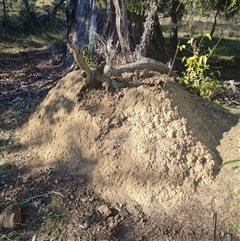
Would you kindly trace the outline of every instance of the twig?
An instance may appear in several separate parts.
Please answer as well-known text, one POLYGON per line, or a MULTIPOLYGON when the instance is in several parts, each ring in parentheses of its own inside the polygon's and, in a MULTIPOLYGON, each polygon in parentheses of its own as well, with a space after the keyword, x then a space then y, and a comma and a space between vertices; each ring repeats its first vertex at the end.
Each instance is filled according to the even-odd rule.
POLYGON ((217 214, 215 211, 213 215, 213 219, 214 233, 214 237, 213 235, 214 239, 212 240, 217 241, 217 214))
POLYGON ((59 76, 53 80, 49 82, 45 83, 39 87, 39 89, 43 89, 42 88, 55 82, 64 77, 66 75, 63 75, 59 76))
POLYGON ((35 199, 46 196, 52 194, 56 194, 62 197, 64 196, 60 193, 55 191, 50 191, 50 192, 43 194, 32 197, 28 199, 22 203, 20 204, 23 205, 29 202, 34 200, 35 199))
POLYGON ((211 205, 211 209, 212 213, 213 217, 212 215, 213 221, 213 241, 217 241, 217 212, 215 211, 214 204, 214 198, 212 198, 211 205))
POLYGON ((176 60, 176 59, 178 52, 178 48, 180 41, 178 41, 177 47, 175 52, 174 57, 171 64, 170 63, 169 73, 168 71, 168 75, 169 77, 171 73, 176 60))

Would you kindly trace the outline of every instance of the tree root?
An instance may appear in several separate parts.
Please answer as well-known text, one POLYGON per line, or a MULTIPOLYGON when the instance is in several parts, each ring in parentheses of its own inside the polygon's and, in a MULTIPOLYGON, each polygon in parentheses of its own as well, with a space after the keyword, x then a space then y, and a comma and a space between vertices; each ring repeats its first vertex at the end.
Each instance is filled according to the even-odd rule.
POLYGON ((73 52, 74 59, 82 71, 83 84, 80 88, 80 94, 84 88, 95 88, 99 86, 103 86, 107 91, 111 85, 115 89, 119 89, 118 83, 114 80, 109 77, 119 77, 125 72, 132 72, 145 70, 152 71, 156 71, 162 73, 160 74, 165 74, 171 77, 179 77, 176 73, 162 63, 149 58, 143 58, 140 60, 133 63, 125 64, 127 65, 118 66, 111 68, 105 68, 106 64, 107 63, 103 62, 95 69, 91 70, 85 61, 78 47, 74 44, 67 44, 68 48, 73 52))
POLYGON ((125 72, 134 72, 137 70, 141 71, 146 69, 147 70, 152 71, 156 71, 162 74, 168 75, 170 77, 179 77, 178 75, 164 64, 161 62, 154 60, 150 58, 142 58, 141 60, 131 63, 125 65, 119 66, 114 67, 109 70, 104 72, 105 75, 107 75, 119 77, 125 72), (110 74, 109 72, 110 70, 110 74))
POLYGON ((77 46, 73 44, 67 44, 68 48, 72 50, 74 55, 74 58, 76 62, 82 71, 83 84, 80 89, 80 93, 84 88, 93 88, 97 87, 101 85, 105 87, 108 90, 110 86, 111 82, 111 80, 105 76, 104 75, 103 73, 105 64, 107 63, 103 62, 95 69, 93 70, 92 71, 85 61, 77 46))

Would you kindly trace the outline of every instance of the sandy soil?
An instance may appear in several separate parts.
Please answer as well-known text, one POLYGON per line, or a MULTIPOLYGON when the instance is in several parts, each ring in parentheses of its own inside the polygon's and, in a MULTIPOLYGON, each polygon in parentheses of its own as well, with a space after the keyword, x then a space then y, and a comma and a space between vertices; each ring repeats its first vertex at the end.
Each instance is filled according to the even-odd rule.
MULTIPOLYGON (((238 240, 239 231, 232 235, 232 224, 240 217, 236 205, 240 192, 239 186, 240 178, 239 170, 232 170, 232 166, 227 166, 220 171, 219 167, 225 161, 240 158, 240 125, 238 116, 220 107, 193 96, 171 79, 154 72, 150 77, 133 81, 121 80, 128 82, 128 86, 118 90, 88 89, 79 97, 79 87, 82 81, 81 71, 77 70, 70 73, 61 79, 56 77, 60 75, 57 65, 53 71, 56 75, 43 84, 34 78, 34 85, 36 89, 31 89, 30 74, 26 74, 13 82, 22 84, 18 89, 24 88, 22 83, 25 81, 29 84, 26 95, 15 96, 6 103, 17 103, 21 107, 13 114, 2 110, 2 127, 7 126, 7 119, 16 130, 13 148, 9 157, 11 165, 1 171, 2 185, 2 209, 14 201, 21 203, 23 222, 14 235, 15 240, 53 240, 193 240, 238 240), (41 90, 41 95, 35 90, 41 90)), ((41 67, 48 66, 50 54, 46 52, 45 61, 41 60, 41 67)), ((29 68, 34 71, 36 65, 29 68)), ((2 232, 11 232, 3 228, 2 232)), ((6 78, 5 72, 2 78, 6 78)))

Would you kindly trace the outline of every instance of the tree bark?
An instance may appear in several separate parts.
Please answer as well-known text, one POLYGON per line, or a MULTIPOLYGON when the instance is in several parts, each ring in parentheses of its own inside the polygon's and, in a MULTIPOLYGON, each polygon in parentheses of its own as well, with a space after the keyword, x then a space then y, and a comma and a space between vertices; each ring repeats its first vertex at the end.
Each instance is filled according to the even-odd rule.
POLYGON ((29 2, 28 0, 22 0, 23 4, 27 14, 30 15, 31 13, 29 2))
POLYGON ((147 53, 146 57, 152 58, 161 62, 166 63, 168 62, 170 58, 169 57, 168 52, 165 46, 165 42, 161 27, 158 16, 156 15, 154 19, 154 24, 152 36, 151 41, 150 41, 148 46, 147 47, 147 53))
POLYGON ((74 59, 80 68, 82 72, 81 77, 82 75, 83 81, 83 83, 79 90, 80 94, 81 92, 84 88, 92 88, 100 86, 100 85, 105 86, 106 89, 108 89, 110 85, 110 79, 104 76, 103 72, 104 70, 105 62, 101 63, 96 69, 91 70, 90 68, 85 61, 81 53, 76 45, 72 44, 68 44, 68 48, 73 52, 74 59))
POLYGON ((5 23, 7 19, 7 13, 6 4, 5 0, 2 0, 3 12, 3 23, 5 23))
POLYGON ((104 15, 101 11, 96 5, 96 0, 83 1, 79 0, 69 0, 66 10, 66 13, 68 25, 68 30, 67 35, 70 37, 73 43, 79 46, 87 46, 93 41, 95 37, 102 34, 103 27, 104 21, 104 15), (69 35, 72 29, 72 36, 69 35))
POLYGON ((121 49, 121 53, 125 56, 131 53, 129 41, 128 28, 127 17, 127 13, 126 6, 124 2, 124 0, 112 0, 113 4, 115 8, 116 18, 116 28, 118 35, 119 40, 121 49))
POLYGON ((81 75, 83 82, 79 89, 79 95, 84 88, 93 88, 97 87, 101 85, 105 87, 108 91, 110 84, 113 88, 118 89, 118 83, 114 80, 109 77, 117 77, 121 76, 124 72, 132 72, 144 70, 151 71, 157 71, 161 73, 161 74, 165 74, 171 77, 177 77, 178 75, 162 63, 148 58, 144 58, 138 61, 121 66, 117 66, 113 68, 107 68, 107 72, 105 71, 106 69, 104 68, 106 63, 102 62, 96 69, 91 70, 85 61, 81 53, 76 45, 72 44, 68 44, 68 48, 73 51, 74 59, 82 71, 81 75))
MULTIPOLYGON (((130 63, 123 65, 114 67, 109 71, 111 71, 110 76, 115 76, 119 77, 125 72, 133 72, 137 70, 143 70, 156 71, 162 74, 168 75, 170 77, 178 77, 178 75, 164 64, 161 62, 154 60, 150 58, 142 58, 141 60, 130 63)), ((110 74, 108 73, 103 73, 108 75, 110 74)))
POLYGON ((58 2, 54 5, 51 15, 51 19, 54 20, 56 16, 57 12, 60 7, 64 2, 66 0, 58 0, 58 2))
POLYGON ((142 34, 144 31, 144 16, 136 14, 137 13, 130 12, 128 11, 129 31, 129 38, 131 51, 134 51, 136 47, 141 41, 142 34))
POLYGON ((151 1, 150 5, 150 9, 147 14, 144 24, 144 30, 142 33, 141 39, 140 43, 135 50, 136 59, 139 60, 142 56, 145 57, 150 57, 160 61, 162 61, 166 63, 169 59, 166 48, 165 47, 164 39, 161 28, 159 20, 157 14, 157 6, 155 2, 151 1))
POLYGON ((217 10, 214 17, 214 21, 210 35, 212 37, 215 31, 215 30, 217 23, 217 18, 219 14, 219 10, 217 10))
POLYGON ((152 1, 150 4, 150 9, 148 12, 146 19, 144 23, 144 30, 141 37, 141 41, 135 51, 137 60, 141 59, 143 55, 145 58, 147 55, 147 47, 150 46, 151 38, 151 36, 153 32, 155 20, 155 18, 157 11, 157 4, 152 1))
MULTIPOLYGON (((102 9, 96 3, 97 0, 82 1, 78 0, 69 0, 66 11, 68 26, 67 37, 69 41, 75 44, 79 47, 83 47, 90 46, 91 41, 97 45, 98 50, 103 49, 99 53, 107 62, 110 65, 115 65, 115 62, 110 63, 114 57, 116 61, 124 57, 128 62, 133 61, 131 57, 137 45, 139 45, 142 34, 144 30, 143 26, 144 20, 144 16, 136 16, 132 13, 127 13, 126 4, 124 0, 106 0, 106 8, 102 9)), ((169 59, 165 46, 160 24, 156 13, 153 19, 153 27, 150 33, 149 40, 146 48, 146 52, 145 56, 150 57, 163 62, 166 63, 169 59)), ((68 66, 72 64, 71 62, 68 66)))
POLYGON ((170 41, 174 52, 175 51, 176 51, 178 43, 178 32, 179 24, 182 18, 184 9, 184 6, 181 1, 177 0, 172 0, 172 5, 170 11, 170 15, 172 24, 171 28, 170 41))

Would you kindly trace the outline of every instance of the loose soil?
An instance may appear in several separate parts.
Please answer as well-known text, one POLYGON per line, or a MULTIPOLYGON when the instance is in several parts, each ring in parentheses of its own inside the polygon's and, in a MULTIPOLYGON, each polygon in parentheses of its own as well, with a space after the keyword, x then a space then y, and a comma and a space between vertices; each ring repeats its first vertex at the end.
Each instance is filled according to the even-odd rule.
MULTIPOLYGON (((125 85, 118 90, 88 89, 79 95, 82 79, 80 70, 73 71, 62 78, 61 66, 51 61, 51 51, 46 50, 29 53, 19 53, 15 56, 8 56, 1 62, 1 67, 4 71, 1 75, 2 92, 1 97, 2 157, 9 165, 1 171, 2 209, 15 201, 21 204, 22 212, 22 223, 17 230, 2 229, 2 234, 13 235, 13 240, 165 240, 230 240, 238 240, 239 230, 232 236, 232 225, 240 217, 236 205, 240 192, 239 183, 240 179, 239 170, 234 171, 228 165, 220 171, 219 167, 225 161, 240 158, 240 128, 239 117, 221 107, 194 96, 181 87, 172 79, 154 72, 147 78, 142 78, 131 81, 124 75, 126 79, 116 79, 125 85), (9 135, 13 129, 15 137, 13 146, 9 135), (20 61, 12 66, 12 57, 20 61)), ((232 103, 239 103, 239 95, 221 93, 220 102, 225 98, 232 103)), ((235 110, 239 110, 236 104, 235 110)))

